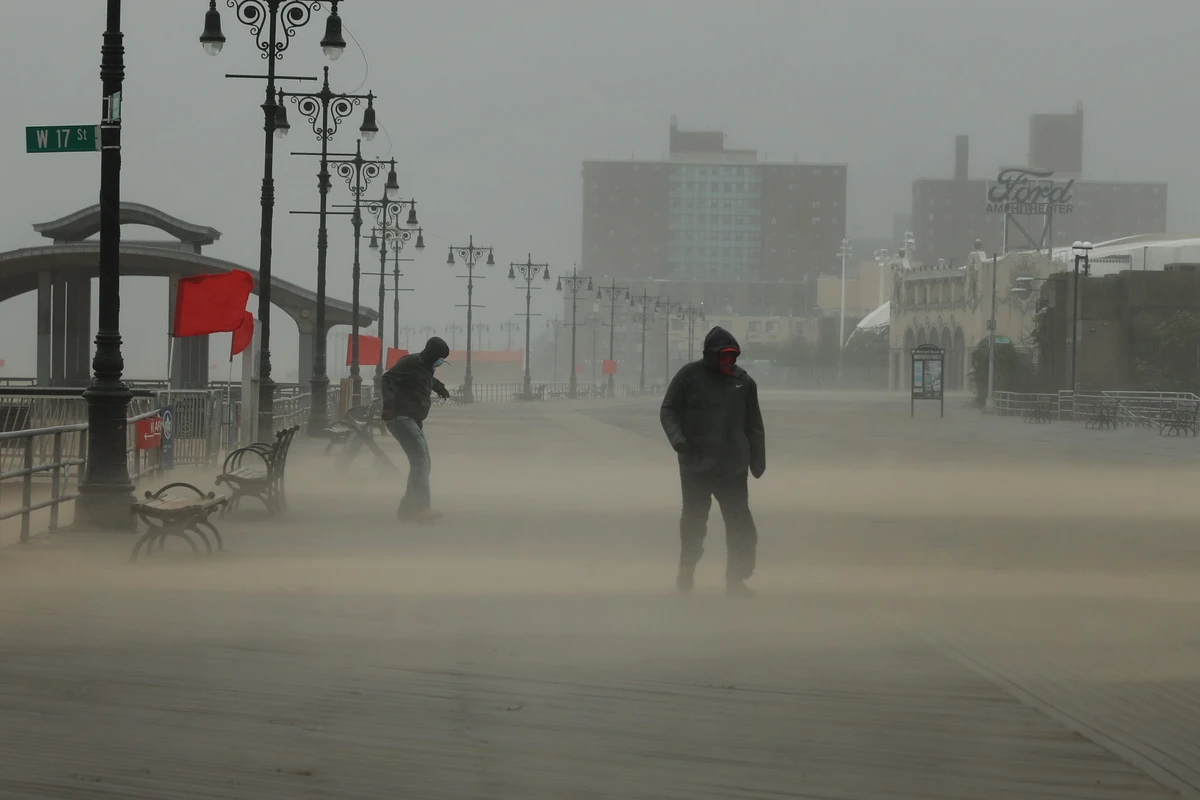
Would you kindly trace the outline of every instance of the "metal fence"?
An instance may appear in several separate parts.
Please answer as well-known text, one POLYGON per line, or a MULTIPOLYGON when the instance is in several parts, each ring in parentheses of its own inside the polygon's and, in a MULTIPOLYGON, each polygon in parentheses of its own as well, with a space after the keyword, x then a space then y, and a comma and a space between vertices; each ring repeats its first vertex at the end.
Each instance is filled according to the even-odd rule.
POLYGON ((1073 421, 1090 419, 1105 405, 1115 410, 1117 421, 1123 424, 1157 427, 1165 415, 1181 406, 1200 404, 1200 396, 1190 392, 1100 391, 1073 392, 1067 389, 1054 393, 994 392, 994 412, 1001 416, 1019 416, 1043 404, 1059 419, 1073 421))
POLYGON ((77 498, 79 475, 85 461, 86 437, 86 423, 8 432, 0 432, 0 449, 15 451, 20 454, 20 467, 0 471, 0 522, 17 517, 21 517, 20 542, 29 542, 31 527, 31 516, 35 511, 50 508, 50 530, 58 529, 60 504, 77 498), (20 478, 21 498, 19 506, 5 511, 4 481, 20 478), (49 495, 46 499, 34 500, 35 478, 49 477, 49 495), (75 468, 75 491, 69 491, 72 468, 75 468))

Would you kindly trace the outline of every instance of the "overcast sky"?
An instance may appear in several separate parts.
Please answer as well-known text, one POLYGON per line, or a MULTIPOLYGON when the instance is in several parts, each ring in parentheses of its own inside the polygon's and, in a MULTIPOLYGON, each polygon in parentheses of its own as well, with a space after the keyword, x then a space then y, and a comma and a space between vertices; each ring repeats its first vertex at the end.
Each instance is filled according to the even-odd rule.
MULTIPOLYGON (((334 91, 375 90, 381 134, 366 153, 397 158, 403 192, 417 197, 429 247, 408 269, 404 324, 443 326, 461 316, 466 289, 445 264, 446 244, 475 239, 495 246, 498 265, 483 283, 480 318, 494 327, 521 309, 523 297, 508 284, 506 264, 529 254, 561 273, 579 256, 581 160, 596 157, 658 158, 665 152, 669 116, 677 114, 682 127, 725 130, 729 147, 757 148, 762 159, 848 163, 850 236, 889 237, 894 213, 907 212, 914 178, 952 174, 954 134, 971 135, 971 172, 976 178, 1026 157, 1029 113, 1085 107, 1085 170, 1089 177, 1169 181, 1171 230, 1200 233, 1200 194, 1195 139, 1200 117, 1194 83, 1200 61, 1194 42, 1200 8, 1193 0, 523 0, 445 0, 405 3, 394 0, 344 0, 340 15, 356 40, 330 69, 334 91)), ((206 0, 124 0, 125 46, 123 197, 223 232, 209 254, 257 268, 262 144, 261 83, 223 78, 224 73, 263 70, 252 36, 220 0, 227 43, 220 57, 208 58, 198 43, 206 0)), ((30 226, 93 204, 98 193, 99 155, 25 155, 24 125, 95 122, 100 106, 99 62, 105 3, 100 0, 52 0, 5 4, 7 77, 1 89, 7 126, 1 251, 40 243, 30 226)), ((286 154, 318 145, 294 110, 291 134, 276 150, 275 274, 314 288, 316 218, 288 215, 288 209, 316 209, 315 161, 286 154)), ((122 320, 130 375, 165 371, 166 281, 130 279, 122 320)), ((34 374, 34 303, 31 295, 0 305, 0 375, 34 374)), ((284 74, 317 76, 325 62, 319 47, 325 12, 298 32, 279 69, 284 74)), ((345 217, 331 221, 330 293, 349 299, 352 243, 345 217)), ((297 335, 289 317, 275 314, 273 348, 277 379, 295 370, 297 335)), ((358 116, 339 132, 334 149, 353 150, 358 116)), ((345 185, 335 179, 331 202, 347 202, 345 185)), ((368 286, 363 301, 375 305, 376 288, 368 286)), ((128 227, 129 238, 149 238, 148 232, 128 227)))

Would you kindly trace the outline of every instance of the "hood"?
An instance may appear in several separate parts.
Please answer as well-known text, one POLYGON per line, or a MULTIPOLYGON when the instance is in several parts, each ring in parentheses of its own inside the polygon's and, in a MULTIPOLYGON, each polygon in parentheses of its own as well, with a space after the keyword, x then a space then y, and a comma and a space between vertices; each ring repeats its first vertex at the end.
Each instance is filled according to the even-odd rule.
POLYGON ((449 345, 441 338, 434 336, 429 339, 420 354, 423 361, 431 366, 439 359, 447 359, 450 353, 449 345))
POLYGON ((713 369, 717 369, 717 354, 719 350, 732 347, 740 353, 740 347, 734 336, 726 330, 719 326, 715 326, 709 331, 704 340, 702 357, 705 363, 713 369))

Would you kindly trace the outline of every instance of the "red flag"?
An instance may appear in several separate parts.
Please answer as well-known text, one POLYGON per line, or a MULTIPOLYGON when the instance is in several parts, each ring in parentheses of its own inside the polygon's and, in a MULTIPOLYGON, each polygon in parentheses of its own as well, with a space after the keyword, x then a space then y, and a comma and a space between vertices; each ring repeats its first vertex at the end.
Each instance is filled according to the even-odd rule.
MULTIPOLYGON (((359 364, 378 364, 382 353, 382 338, 365 335, 358 335, 359 347, 359 364)), ((352 362, 352 357, 354 337, 350 336, 347 341, 346 365, 350 366, 352 362)))
POLYGON ((230 361, 236 355, 242 352, 251 345, 253 340, 254 326, 254 317, 252 313, 245 310, 241 325, 232 332, 231 348, 230 353, 230 361))
POLYGON ((385 368, 390 369, 401 358, 409 354, 408 350, 388 347, 387 350, 387 359, 385 368))
POLYGON ((176 337, 196 336, 236 330, 242 323, 247 301, 253 286, 253 279, 247 271, 234 269, 227 273, 199 275, 180 278, 178 283, 172 333, 176 337))
POLYGON ((617 361, 605 359, 602 363, 602 374, 606 376, 611 375, 616 375, 617 371, 617 361))

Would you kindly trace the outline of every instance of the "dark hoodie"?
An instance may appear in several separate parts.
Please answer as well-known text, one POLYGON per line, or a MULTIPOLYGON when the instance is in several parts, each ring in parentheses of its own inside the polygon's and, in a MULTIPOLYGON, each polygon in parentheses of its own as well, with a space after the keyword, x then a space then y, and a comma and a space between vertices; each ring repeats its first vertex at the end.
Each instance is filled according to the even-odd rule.
POLYGON ((427 417, 431 404, 431 392, 445 393, 445 386, 434 375, 434 365, 438 359, 446 359, 451 351, 445 341, 439 337, 431 337, 421 352, 408 355, 399 359, 382 377, 383 408, 385 412, 385 418, 396 417, 409 417, 420 424, 427 417))
POLYGON ((688 364, 679 370, 668 388, 661 407, 660 420, 669 442, 678 453, 681 470, 715 476, 744 476, 748 469, 757 478, 765 471, 765 434, 754 381, 741 367, 735 366, 730 376, 719 371, 717 356, 719 350, 730 347, 740 350, 735 338, 726 330, 715 326, 705 338, 702 359, 688 364))

